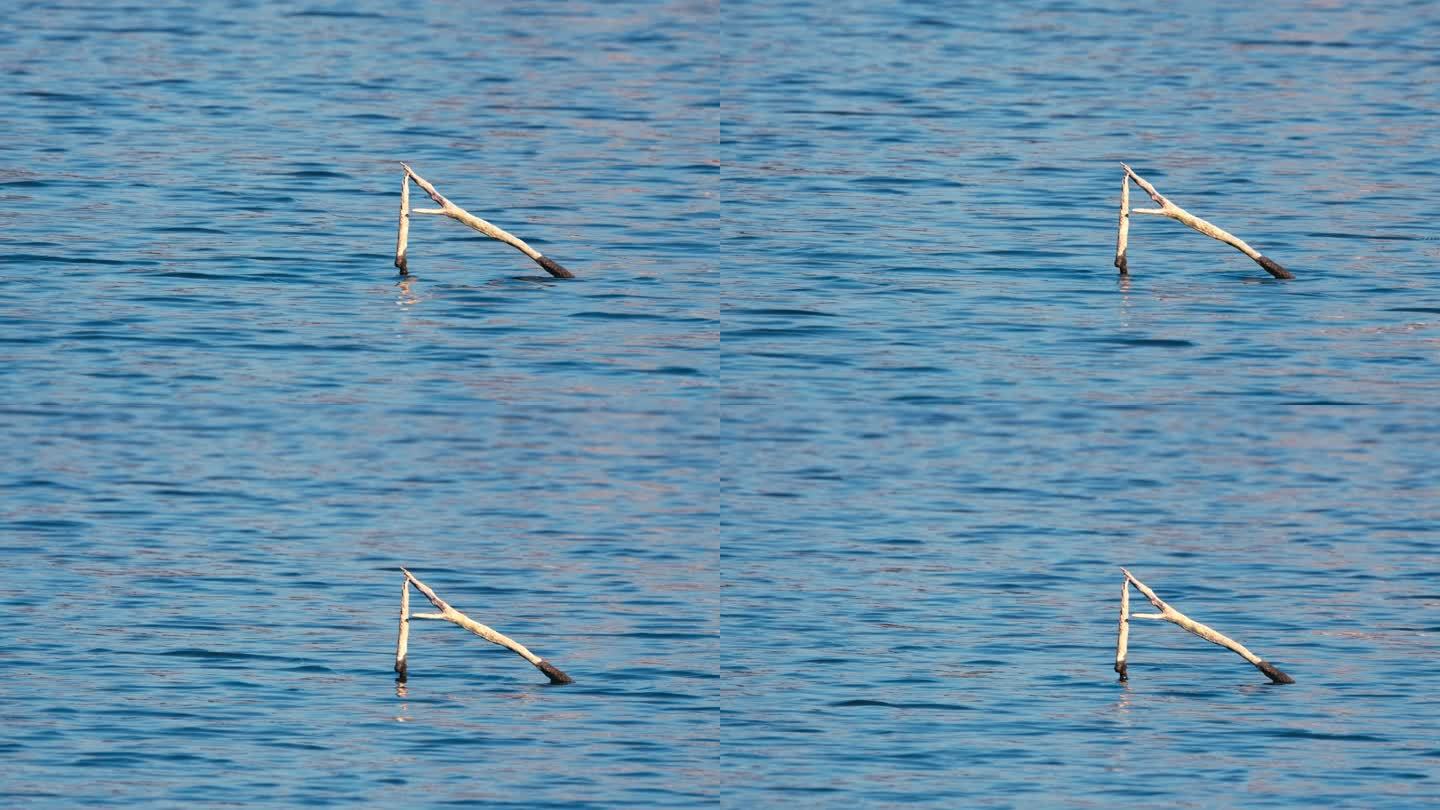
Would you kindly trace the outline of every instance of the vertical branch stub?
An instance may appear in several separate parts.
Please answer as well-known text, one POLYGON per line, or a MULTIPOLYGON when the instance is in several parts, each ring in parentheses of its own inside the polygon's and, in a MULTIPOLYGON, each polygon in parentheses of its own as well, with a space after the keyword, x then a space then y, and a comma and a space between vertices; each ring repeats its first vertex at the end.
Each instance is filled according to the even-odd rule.
POLYGON ((1118 624, 1118 632, 1115 668, 1121 682, 1128 681, 1128 667, 1127 663, 1128 647, 1129 623, 1130 616, 1129 607, 1129 594, 1130 584, 1128 579, 1122 582, 1120 616, 1118 624))
POLYGON ((1117 239, 1116 257, 1114 263, 1121 276, 1128 275, 1128 261, 1127 257, 1128 241, 1128 233, 1130 222, 1130 215, 1129 192, 1130 180, 1128 175, 1122 178, 1122 188, 1117 239))
POLYGON ((410 614, 409 607, 409 592, 410 588, 409 579, 402 581, 401 605, 395 667, 398 681, 403 682, 408 678, 408 641, 410 614))
POLYGON ((406 255, 407 251, 410 214, 409 189, 410 183, 410 177, 408 171, 402 179, 401 200, 398 226, 396 256, 394 263, 399 270, 401 275, 408 275, 408 263, 406 255))

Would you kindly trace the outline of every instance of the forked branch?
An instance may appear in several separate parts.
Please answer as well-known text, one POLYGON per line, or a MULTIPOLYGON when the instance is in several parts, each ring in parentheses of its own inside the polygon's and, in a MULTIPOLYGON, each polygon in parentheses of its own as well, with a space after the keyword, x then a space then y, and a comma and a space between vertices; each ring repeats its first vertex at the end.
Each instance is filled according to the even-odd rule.
POLYGON ((1116 670, 1120 673, 1120 680, 1127 680, 1125 662, 1129 618, 1158 619, 1168 621, 1203 639, 1231 650, 1253 665, 1276 684, 1293 684, 1293 679, 1256 655, 1239 643, 1204 624, 1194 621, 1163 601, 1148 587, 1132 575, 1128 570, 1121 568, 1126 580, 1122 595, 1121 618, 1117 648, 1116 670), (1130 614, 1128 608, 1128 587, 1134 585, 1160 613, 1156 614, 1130 614))
POLYGON ((552 684, 564 684, 573 683, 573 679, 553 665, 533 653, 526 647, 492 628, 476 621, 450 606, 410 572, 402 567, 406 582, 402 589, 400 630, 397 644, 396 663, 397 679, 403 682, 407 676, 408 623, 414 619, 441 620, 448 621, 486 640, 515 652, 546 675, 552 684), (412 585, 441 612, 434 614, 411 614, 408 605, 409 589, 412 585))
POLYGON ((1116 264, 1122 275, 1127 274, 1126 247, 1130 213, 1163 216, 1173 219, 1203 234, 1232 246, 1256 262, 1276 279, 1293 279, 1294 275, 1273 260, 1265 256, 1237 237, 1205 220, 1195 216, 1167 199, 1156 190, 1153 185, 1137 174, 1128 165, 1120 163, 1126 175, 1122 196, 1116 264), (1128 184, 1129 180, 1135 182, 1160 207, 1155 209, 1129 208, 1128 184))
POLYGON ((410 214, 441 215, 451 218, 491 238, 509 245, 524 253, 552 276, 560 278, 574 278, 573 273, 529 245, 518 237, 454 204, 438 192, 433 185, 413 171, 407 164, 401 163, 405 173, 402 189, 402 197, 395 264, 403 275, 408 273, 406 255, 410 214), (409 205, 409 184, 412 180, 441 208, 435 209, 412 209, 409 205))

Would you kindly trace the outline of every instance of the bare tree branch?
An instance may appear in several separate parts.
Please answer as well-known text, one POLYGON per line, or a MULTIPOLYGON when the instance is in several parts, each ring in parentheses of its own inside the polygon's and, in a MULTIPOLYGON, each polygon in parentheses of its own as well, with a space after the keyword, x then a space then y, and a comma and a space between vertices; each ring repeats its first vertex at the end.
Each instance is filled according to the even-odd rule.
POLYGON ((509 232, 459 207, 440 194, 433 185, 413 171, 407 164, 401 163, 407 177, 402 192, 402 204, 396 263, 403 275, 407 272, 404 253, 408 230, 408 213, 444 215, 478 231, 486 236, 512 246, 529 257, 555 278, 574 278, 574 274, 509 232), (408 184, 411 180, 415 183, 441 208, 437 209, 408 209, 408 184))
POLYGON ((404 680, 404 663, 409 619, 427 619, 448 621, 486 640, 515 652, 546 675, 552 684, 564 684, 573 683, 573 679, 517 642, 492 628, 478 622, 452 607, 410 572, 402 567, 406 582, 402 597, 402 621, 396 668, 401 675, 400 680, 404 680), (437 614, 409 614, 408 609, 408 589, 412 585, 441 612, 437 614))
MULTIPOLYGON (((1256 655, 1239 643, 1204 624, 1195 621, 1164 602, 1148 587, 1132 575, 1128 570, 1121 568, 1126 580, 1126 588, 1122 596, 1122 616, 1128 606, 1128 586, 1133 585, 1161 612, 1157 614, 1130 614, 1131 619, 1158 619, 1168 621, 1203 639, 1233 651, 1252 664, 1276 684, 1293 684, 1293 679, 1256 655)), ((1121 655, 1128 634, 1122 618, 1121 640, 1117 658, 1121 655)), ((1117 669, 1121 668, 1117 659, 1117 669)))
MULTIPOLYGON (((1131 213, 1164 216, 1175 220, 1203 234, 1232 246, 1256 262, 1276 279, 1293 279, 1294 275, 1270 258, 1266 257, 1239 238, 1205 220, 1197 217, 1166 199, 1150 183, 1133 171, 1130 166, 1121 163, 1128 180, 1134 181, 1161 208, 1155 209, 1133 209, 1131 213)), ((1128 271, 1123 262, 1129 223, 1125 211, 1128 206, 1128 184, 1122 199, 1119 242, 1116 264, 1124 275, 1128 271)))

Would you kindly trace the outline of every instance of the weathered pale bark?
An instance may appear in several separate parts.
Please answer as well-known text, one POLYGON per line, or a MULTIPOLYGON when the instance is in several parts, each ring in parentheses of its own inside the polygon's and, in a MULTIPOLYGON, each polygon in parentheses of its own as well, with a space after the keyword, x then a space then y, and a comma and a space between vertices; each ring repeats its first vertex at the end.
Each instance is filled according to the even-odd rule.
MULTIPOLYGON (((437 191, 433 185, 417 174, 406 164, 402 163, 407 180, 405 195, 402 206, 408 203, 408 181, 414 181, 441 208, 435 209, 411 209, 411 213, 426 215, 443 215, 474 229, 488 237, 512 246, 533 260, 554 277, 574 278, 572 273, 519 238, 499 227, 470 213, 451 202, 437 191)), ((401 240, 408 231, 408 217, 401 216, 401 240)), ((397 256, 397 267, 402 258, 397 256)))
POLYGON ((1119 681, 1128 681, 1127 658, 1130 614, 1129 607, 1129 584, 1128 580, 1122 584, 1120 617, 1118 624, 1118 633, 1115 670, 1119 675, 1119 681))
MULTIPOLYGON (((1203 234, 1232 246, 1256 262, 1276 279, 1293 279, 1294 275, 1270 258, 1266 257, 1239 238, 1205 220, 1195 216, 1171 202, 1162 195, 1147 181, 1136 173, 1128 165, 1121 163, 1128 179, 1134 181, 1161 208, 1155 209, 1129 209, 1135 214, 1164 216, 1175 220, 1203 234)), ((1128 218, 1122 214, 1120 239, 1123 245, 1128 227, 1128 218)), ((1117 255, 1117 267, 1121 261, 1117 255)), ((1122 274, 1127 271, 1122 267, 1122 274)))
POLYGON ((402 275, 408 275, 408 264, 406 256, 407 251, 410 214, 409 188, 410 182, 408 175, 402 179, 401 202, 398 227, 396 255, 394 263, 402 275))
POLYGON ((486 640, 515 652, 546 675, 552 684, 564 684, 573 683, 573 679, 548 662, 533 653, 526 647, 492 628, 476 621, 452 607, 410 572, 402 567, 407 585, 406 595, 402 599, 402 611, 406 610, 409 586, 413 585, 441 612, 437 614, 410 614, 411 619, 448 621, 486 640))
POLYGON ((1127 254, 1130 219, 1129 189, 1130 183, 1129 176, 1122 178, 1122 190, 1118 229, 1116 256, 1114 264, 1118 268, 1120 275, 1128 275, 1128 263, 1127 254))
MULTIPOLYGON (((1130 618, 1143 619, 1158 619, 1168 621, 1205 640, 1233 651, 1258 669, 1276 684, 1293 684, 1295 680, 1258 656, 1236 641, 1201 623, 1195 621, 1164 602, 1148 587, 1132 575, 1128 570, 1122 568, 1127 584, 1124 600, 1128 600, 1128 585, 1133 585, 1161 612, 1157 614, 1130 613, 1130 618)), ((1122 604, 1122 613, 1126 608, 1122 604)), ((1122 628, 1122 645, 1124 637, 1122 628)))
POLYGON ((408 678, 408 667, 407 662, 410 613, 409 608, 409 584, 408 580, 402 584, 401 605, 395 667, 398 681, 403 682, 408 678))

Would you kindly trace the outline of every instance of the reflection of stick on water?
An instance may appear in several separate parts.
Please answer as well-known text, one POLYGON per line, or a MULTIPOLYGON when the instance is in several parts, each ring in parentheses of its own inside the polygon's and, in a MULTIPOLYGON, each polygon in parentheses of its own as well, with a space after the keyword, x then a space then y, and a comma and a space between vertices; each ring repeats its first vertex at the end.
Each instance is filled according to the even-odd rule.
POLYGON ((1205 625, 1191 619, 1161 600, 1151 589, 1137 579, 1126 569, 1122 568, 1126 581, 1122 591, 1121 616, 1117 646, 1117 658, 1115 667, 1122 681, 1128 679, 1126 663, 1128 636, 1128 623, 1131 618, 1148 619, 1159 619, 1171 622, 1193 634, 1236 653, 1256 667, 1273 682, 1279 684, 1294 684, 1293 679, 1234 640, 1205 625), (1161 613, 1155 614, 1130 614, 1128 608, 1128 589, 1133 584, 1161 613))
POLYGON ((1265 256, 1237 237, 1207 221, 1193 215, 1166 199, 1147 181, 1134 172, 1128 165, 1120 163, 1126 174, 1126 180, 1123 184, 1116 260, 1115 264, 1123 275, 1129 273, 1126 254, 1130 213, 1163 216, 1174 219, 1197 231, 1234 247, 1255 261, 1275 278, 1284 279, 1293 279, 1294 275, 1273 260, 1265 256), (1156 209, 1130 209, 1127 183, 1132 180, 1143 189, 1160 208, 1156 209))
POLYGON ((414 172, 408 165, 402 163, 405 173, 403 180, 397 239, 396 257, 394 263, 402 275, 408 273, 407 249, 408 245, 409 219, 411 214, 434 215, 443 215, 462 223, 493 239, 503 242, 519 250, 538 264, 552 276, 560 278, 574 278, 572 273, 519 238, 499 227, 466 211, 452 203, 437 191, 434 186, 414 172), (409 204, 409 184, 412 180, 441 208, 435 209, 412 209, 409 204))
POLYGON ((401 611, 395 668, 398 680, 404 682, 408 676, 408 645, 409 623, 412 619, 445 620, 455 624, 486 640, 515 652, 545 674, 553 685, 573 683, 573 679, 553 665, 536 655, 523 645, 487 626, 473 620, 444 601, 431 589, 407 570, 401 567, 406 580, 402 588, 401 611), (414 614, 409 611, 409 589, 413 585, 441 612, 437 614, 414 614))

